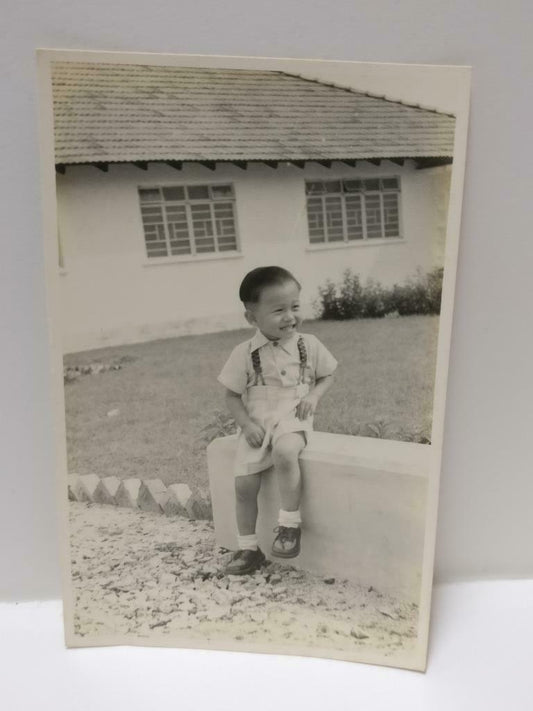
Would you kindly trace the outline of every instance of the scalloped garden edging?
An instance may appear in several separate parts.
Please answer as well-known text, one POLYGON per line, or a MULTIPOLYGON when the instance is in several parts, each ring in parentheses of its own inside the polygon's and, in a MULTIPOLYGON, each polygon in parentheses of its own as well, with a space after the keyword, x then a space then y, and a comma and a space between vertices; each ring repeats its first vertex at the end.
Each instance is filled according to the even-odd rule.
POLYGON ((164 514, 168 516, 180 516, 195 520, 213 520, 212 508, 209 496, 198 491, 193 492, 187 484, 179 483, 166 487, 162 480, 156 478, 144 481, 137 478, 129 478, 121 480, 115 476, 100 477, 95 474, 80 475, 73 473, 68 476, 68 498, 72 501, 111 505, 164 514))

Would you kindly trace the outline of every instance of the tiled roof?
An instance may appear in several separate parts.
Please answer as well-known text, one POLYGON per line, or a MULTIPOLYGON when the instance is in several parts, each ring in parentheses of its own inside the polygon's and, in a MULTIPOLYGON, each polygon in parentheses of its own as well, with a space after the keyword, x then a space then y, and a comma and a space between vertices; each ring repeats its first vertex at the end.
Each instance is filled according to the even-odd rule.
POLYGON ((56 164, 133 161, 260 160, 321 160, 402 157, 452 157, 455 120, 452 116, 281 72, 224 69, 58 62, 53 64, 53 80, 56 164))

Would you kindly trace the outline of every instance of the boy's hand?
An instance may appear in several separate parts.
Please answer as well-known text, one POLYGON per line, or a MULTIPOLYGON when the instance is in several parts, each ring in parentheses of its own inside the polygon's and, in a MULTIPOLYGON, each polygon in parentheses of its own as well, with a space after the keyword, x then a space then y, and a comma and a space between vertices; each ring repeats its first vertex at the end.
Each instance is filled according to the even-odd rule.
POLYGON ((296 409, 296 415, 300 420, 304 420, 313 415, 317 407, 318 403, 318 398, 312 394, 309 394, 301 400, 296 409))
POLYGON ((242 428, 243 433, 249 445, 255 448, 259 448, 262 444, 265 436, 265 430, 258 424, 252 421, 242 428))

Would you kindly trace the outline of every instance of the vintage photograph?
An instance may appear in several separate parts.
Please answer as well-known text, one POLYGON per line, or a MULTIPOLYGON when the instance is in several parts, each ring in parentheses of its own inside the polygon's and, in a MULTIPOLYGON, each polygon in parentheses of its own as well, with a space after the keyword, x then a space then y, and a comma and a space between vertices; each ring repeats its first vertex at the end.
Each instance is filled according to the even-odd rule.
POLYGON ((68 646, 127 644, 178 646, 320 656, 423 670, 426 660, 447 363, 453 303, 467 112, 459 89, 469 80, 460 68, 249 58, 150 55, 44 50, 39 53, 41 130, 51 343, 58 403, 58 490, 64 558, 65 629, 68 646))

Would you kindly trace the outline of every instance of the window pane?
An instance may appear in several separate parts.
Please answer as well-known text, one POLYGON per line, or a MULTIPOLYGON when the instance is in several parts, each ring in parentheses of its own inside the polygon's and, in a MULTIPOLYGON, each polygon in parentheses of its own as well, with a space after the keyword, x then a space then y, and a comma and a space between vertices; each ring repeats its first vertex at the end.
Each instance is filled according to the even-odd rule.
POLYGON ((314 182, 310 182, 306 183, 306 194, 310 195, 317 194, 321 194, 325 192, 324 181, 316 181, 314 182))
POLYGON ((209 199, 209 190, 208 186, 204 185, 197 185, 195 186, 187 186, 187 191, 189 199, 193 200, 200 199, 209 199))
POLYGON ((161 196, 160 197, 160 192, 158 188, 151 189, 139 189, 139 195, 141 203, 148 202, 159 201, 161 196))
POLYGON ((237 250, 236 234, 232 203, 221 203, 213 204, 213 209, 214 213, 218 247, 220 251, 237 250))
POLYGON ((363 234, 362 205, 361 203, 362 195, 350 195, 345 197, 346 213, 346 220, 347 236, 348 240, 363 239, 363 234))
POLYGON ((233 200, 234 192, 232 184, 214 185, 170 186, 139 189, 141 212, 147 255, 151 257, 174 256, 222 251, 235 251, 237 247, 237 239, 233 200))
POLYGON ((343 241, 344 237, 343 230, 343 222, 342 203, 340 197, 329 197, 325 199, 327 234, 327 241, 330 242, 343 241))
POLYGON ((180 186, 176 186, 172 187, 163 187, 162 192, 165 200, 170 201, 180 201, 185 199, 185 192, 184 187, 180 186))
POLYGON ((335 180, 310 182, 306 184, 309 237, 310 243, 339 242, 367 239, 400 238, 399 198, 400 177, 375 178, 335 180))
POLYGON ((359 192, 363 189, 362 180, 345 180, 343 182, 344 192, 359 192))
POLYGON ((213 199, 226 198, 233 196, 233 190, 232 185, 212 185, 211 188, 211 195, 213 199))
POLYGON ((395 190, 399 189, 399 179, 397 178, 385 178, 380 182, 382 182, 382 186, 384 190, 395 190))
POLYGON ((172 255, 191 254, 190 238, 185 205, 170 205, 165 207, 166 211, 167 223, 169 233, 170 251, 172 255))
POLYGON ((385 237, 399 237, 400 235, 399 224, 398 193, 387 193, 383 195, 384 221, 385 237))
POLYGON ((322 198, 309 198, 307 201, 307 210, 310 241, 312 243, 316 243, 325 242, 324 217, 322 202, 322 198))
POLYGON ((339 193, 342 191, 341 186, 341 181, 328 181, 324 183, 326 192, 329 193, 339 193))
POLYGON ((147 256, 150 257, 164 257, 168 256, 166 245, 160 248, 149 246, 147 246, 147 256))
POLYGON ((367 194, 365 197, 367 236, 369 238, 382 238, 381 210, 381 200, 379 194, 367 194))
POLYGON ((215 245, 213 224, 211 216, 210 203, 201 203, 199 204, 194 204, 190 206, 191 214, 196 250, 198 252, 215 251, 215 245))

